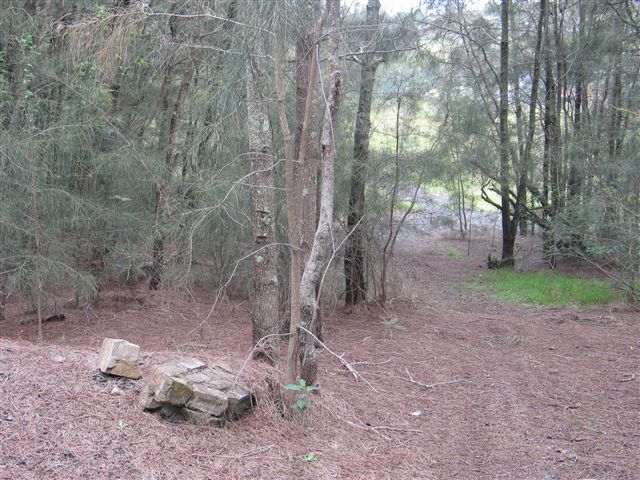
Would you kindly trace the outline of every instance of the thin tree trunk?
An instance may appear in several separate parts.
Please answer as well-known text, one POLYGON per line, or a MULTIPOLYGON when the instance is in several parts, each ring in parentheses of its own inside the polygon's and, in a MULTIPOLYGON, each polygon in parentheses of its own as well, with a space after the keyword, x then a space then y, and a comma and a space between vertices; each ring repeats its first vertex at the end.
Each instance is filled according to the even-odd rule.
POLYGON ((7 302, 8 295, 8 291, 6 285, 2 282, 0 282, 0 321, 6 320, 5 319, 5 310, 7 302))
POLYGON ((509 154, 508 105, 509 31, 509 8, 510 0, 501 0, 501 30, 499 88, 500 92, 499 113, 499 142, 500 172, 499 177, 501 201, 502 245, 501 264, 506 265, 513 265, 514 259, 515 230, 512 225, 510 196, 510 175, 509 154))
POLYGON ((528 124, 528 128, 522 162, 522 169, 520 175, 520 179, 517 188, 514 217, 512 221, 514 230, 516 229, 519 221, 523 220, 526 207, 526 196, 529 180, 528 176, 531 169, 532 171, 532 152, 536 123, 536 116, 541 66, 541 52, 544 28, 543 28, 547 10, 547 0, 541 0, 539 16, 537 27, 536 45, 534 55, 528 124))
MULTIPOLYGON (((298 373, 298 360, 300 348, 301 300, 300 292, 301 284, 301 262, 302 248, 301 243, 303 182, 296 182, 295 162, 300 166, 304 164, 308 142, 306 139, 309 134, 314 91, 311 87, 307 91, 305 114, 300 136, 299 153, 297 163, 294 156, 294 140, 287 120, 285 91, 282 72, 282 40, 277 36, 275 44, 275 84, 278 101, 278 108, 279 118, 284 140, 286 170, 285 177, 288 228, 290 247, 289 284, 290 288, 290 335, 287 356, 287 384, 297 383, 298 373)), ((309 83, 314 85, 317 81, 318 46, 316 44, 311 58, 309 74, 309 83)), ((322 26, 322 19, 318 19, 316 25, 314 38, 319 39, 322 26)), ((294 398, 290 394, 288 400, 290 401, 294 398)))
POLYGON ((280 124, 284 140, 285 158, 285 185, 287 210, 288 232, 290 248, 289 281, 290 293, 290 334, 287 358, 287 384, 297 384, 297 363, 300 317, 300 271, 301 265, 300 222, 295 205, 296 199, 293 140, 287 119, 285 91, 282 73, 282 43, 281 38, 277 37, 275 43, 275 53, 274 57, 275 69, 275 82, 278 99, 278 108, 280 124))
POLYGON ((556 262, 555 251, 554 220, 558 210, 559 194, 557 159, 558 146, 556 100, 556 85, 553 72, 551 47, 549 31, 549 11, 545 17, 544 53, 545 79, 545 95, 543 129, 544 138, 543 157, 543 191, 542 202, 544 219, 549 222, 550 228, 543 231, 543 248, 551 268, 555 268, 556 262))
MULTIPOLYGON (((526 167, 525 156, 525 139, 523 121, 523 111, 520 86, 520 75, 519 70, 515 70, 512 76, 513 88, 513 93, 515 108, 516 131, 517 139, 517 152, 518 160, 517 165, 514 169, 521 169, 521 172, 524 172, 526 167)), ((520 234, 525 237, 527 233, 527 222, 525 218, 520 218, 520 234)), ((510 9, 509 15, 511 24, 516 24, 514 16, 515 9, 510 9)), ((526 189, 522 201, 526 203, 526 189)), ((510 34, 514 35, 514 30, 510 28, 510 34)), ((516 43, 515 38, 512 38, 512 44, 516 43)))
POLYGON ((562 148, 562 131, 561 127, 563 107, 565 100, 563 85, 562 83, 566 76, 565 73, 567 69, 565 56, 563 28, 564 22, 564 9, 559 7, 558 2, 554 2, 554 35, 556 51, 556 120, 555 129, 558 148, 556 157, 555 157, 558 180, 558 208, 564 206, 568 197, 567 186, 567 178, 565 164, 565 149, 562 148))
POLYGON ((164 172, 155 184, 156 230, 153 247, 153 263, 149 287, 153 290, 158 289, 162 282, 162 275, 167 261, 166 234, 164 229, 172 214, 172 209, 168 195, 175 162, 175 149, 179 127, 180 113, 185 100, 192 76, 192 70, 188 68, 184 72, 170 116, 169 128, 164 151, 165 155, 165 161, 164 172))
MULTIPOLYGON (((573 133, 574 143, 577 146, 582 144, 582 122, 583 124, 582 114, 583 92, 584 88, 582 52, 584 47, 585 11, 583 2, 579 0, 579 16, 577 57, 575 63, 576 74, 575 83, 575 89, 573 133)), ((568 198, 571 199, 579 196, 581 192, 583 180, 582 180, 578 164, 581 159, 582 155, 573 154, 569 160, 568 191, 568 198)))
POLYGON ((393 225, 395 209, 400 178, 400 116, 402 100, 400 93, 400 86, 398 89, 396 103, 396 125, 395 140, 395 166, 394 183, 392 187, 389 210, 389 232, 382 253, 382 260, 379 303, 384 307, 387 301, 387 276, 388 266, 392 253, 392 246, 391 246, 394 230, 393 225))
MULTIPOLYGON (((277 248, 275 244, 275 198, 272 166, 273 162, 271 139, 271 126, 269 120, 268 98, 265 74, 260 61, 263 51, 261 38, 256 38, 255 45, 256 56, 250 56, 247 62, 246 74, 247 102, 247 125, 252 177, 252 199, 254 211, 254 220, 253 224, 255 253, 253 259, 253 287, 251 299, 251 314, 253 341, 254 345, 267 336, 279 333, 278 303, 277 248)), ((274 362, 278 354, 276 336, 264 340, 260 348, 256 350, 255 357, 274 362)))
POLYGON ((365 48, 373 52, 364 55, 360 65, 361 69, 361 76, 358 109, 356 116, 354 139, 354 151, 350 185, 349 208, 347 223, 347 229, 350 235, 346 242, 344 263, 345 283, 345 304, 354 305, 366 299, 367 289, 365 273, 365 261, 366 255, 364 241, 364 226, 362 222, 365 214, 365 201, 366 169, 369 158, 369 145, 371 125, 371 114, 375 77, 377 68, 381 61, 375 53, 376 49, 373 40, 376 33, 374 29, 379 25, 379 13, 381 6, 379 0, 368 0, 365 35, 365 48))

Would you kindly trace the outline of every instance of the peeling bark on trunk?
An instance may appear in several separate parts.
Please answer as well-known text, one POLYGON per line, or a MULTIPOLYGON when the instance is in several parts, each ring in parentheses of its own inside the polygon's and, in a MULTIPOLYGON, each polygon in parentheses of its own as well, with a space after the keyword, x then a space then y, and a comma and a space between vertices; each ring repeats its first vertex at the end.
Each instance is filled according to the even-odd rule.
MULTIPOLYGON (((339 38, 338 26, 340 10, 340 0, 327 0, 327 14, 330 24, 327 68, 330 81, 329 90, 321 138, 322 170, 322 184, 320 198, 320 211, 319 220, 311 252, 302 277, 300 288, 300 324, 309 330, 315 319, 317 311, 316 290, 326 263, 327 246, 331 237, 333 214, 334 180, 334 166, 336 154, 335 137, 335 123, 342 96, 342 73, 339 69, 337 50, 339 38)), ((314 384, 317 378, 317 363, 313 338, 305 333, 301 337, 302 350, 300 359, 301 365, 301 374, 308 384, 314 384)))
MULTIPOLYGON (((252 177, 252 199, 254 211, 254 226, 253 289, 251 299, 251 313, 253 342, 255 346, 264 337, 279 333, 278 302, 277 251, 275 244, 275 203, 273 177, 273 161, 267 92, 265 74, 260 62, 262 50, 261 39, 256 39, 256 56, 247 60, 247 125, 252 177)), ((255 357, 273 362, 277 357, 277 342, 275 336, 263 341, 260 348, 256 350, 255 357)))

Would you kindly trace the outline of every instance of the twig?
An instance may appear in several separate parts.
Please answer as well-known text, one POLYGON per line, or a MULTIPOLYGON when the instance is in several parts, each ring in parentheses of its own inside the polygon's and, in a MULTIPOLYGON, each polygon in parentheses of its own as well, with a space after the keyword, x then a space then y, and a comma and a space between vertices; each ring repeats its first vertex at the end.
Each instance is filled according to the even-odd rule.
POLYGON ((374 430, 381 429, 395 431, 411 433, 418 433, 422 434, 423 433, 421 430, 411 429, 407 429, 395 427, 387 426, 370 426, 369 428, 373 429, 374 430))
POLYGON ((310 331, 303 326, 299 326, 299 328, 307 333, 312 337, 326 350, 340 361, 354 377, 357 381, 360 376, 358 372, 354 369, 352 365, 343 358, 343 355, 339 355, 333 351, 316 336, 310 331))
POLYGON ((220 455, 220 457, 225 458, 230 458, 236 460, 242 458, 244 458, 250 456, 267 451, 276 446, 274 445, 276 444, 271 444, 264 447, 257 448, 240 454, 235 456, 220 455))
POLYGON ((385 361, 379 362, 374 362, 360 361, 352 362, 351 365, 381 365, 386 364, 393 360, 394 357, 391 357, 385 361))
POLYGON ((343 365, 353 376, 355 380, 362 379, 374 392, 379 393, 379 391, 368 381, 360 374, 357 371, 352 365, 343 358, 344 354, 343 355, 339 355, 333 351, 316 336, 310 331, 304 327, 300 325, 299 328, 304 331, 312 337, 319 344, 327 351, 338 359, 343 365))
POLYGON ((405 370, 409 378, 399 377, 412 383, 423 387, 428 389, 438 386, 450 384, 457 383, 464 381, 464 379, 459 379, 428 384, 415 380, 412 376, 407 368, 405 366, 405 370))
POLYGON ((621 380, 619 381, 622 382, 627 382, 631 381, 635 379, 635 374, 634 374, 627 373, 623 375, 621 380))
POLYGON ((247 363, 252 356, 254 352, 263 341, 271 337, 289 336, 291 333, 284 333, 280 334, 270 334, 263 337, 256 343, 250 351, 248 355, 245 359, 243 363, 234 380, 235 384, 243 371, 247 363))

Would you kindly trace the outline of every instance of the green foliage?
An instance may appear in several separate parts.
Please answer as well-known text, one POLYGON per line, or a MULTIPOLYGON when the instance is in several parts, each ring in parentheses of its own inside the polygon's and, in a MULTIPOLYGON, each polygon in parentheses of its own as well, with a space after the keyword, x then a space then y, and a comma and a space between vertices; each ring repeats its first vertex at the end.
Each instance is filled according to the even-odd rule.
POLYGON ((313 452, 311 452, 307 454, 301 456, 301 459, 305 462, 313 462, 317 460, 317 454, 313 452))
POLYGON ((621 296, 609 283, 599 280, 583 279, 552 272, 521 273, 508 269, 500 269, 484 275, 484 283, 490 285, 498 299, 542 306, 555 305, 576 305, 585 306, 605 304, 622 300, 621 296))
POLYGON ((285 386, 286 389, 292 391, 297 392, 296 399, 294 406, 298 411, 303 412, 312 404, 309 398, 309 394, 314 391, 318 390, 318 386, 307 385, 306 380, 301 378, 298 384, 289 384, 285 386))
POLYGON ((103 5, 97 5, 95 8, 95 12, 97 16, 102 18, 106 17, 107 13, 107 10, 105 6, 103 5))
POLYGON ((75 290, 74 288, 76 307, 83 307, 95 305, 99 297, 100 289, 96 277, 89 273, 78 272, 75 276, 75 290))

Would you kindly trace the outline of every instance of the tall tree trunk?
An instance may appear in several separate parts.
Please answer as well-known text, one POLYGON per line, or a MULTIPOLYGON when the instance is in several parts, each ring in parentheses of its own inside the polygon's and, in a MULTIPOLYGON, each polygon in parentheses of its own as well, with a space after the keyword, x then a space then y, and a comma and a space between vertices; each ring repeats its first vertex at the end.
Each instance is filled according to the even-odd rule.
POLYGON ((285 184, 287 211, 288 233, 290 248, 289 279, 290 295, 290 334, 287 358, 287 384, 297 383, 297 363, 300 317, 300 281, 301 257, 300 240, 301 236, 300 225, 301 220, 295 205, 297 200, 294 165, 294 155, 292 134, 288 125, 286 110, 286 102, 284 84, 282 73, 282 50, 281 39, 276 37, 274 58, 275 68, 275 80, 278 99, 278 108, 280 124, 284 140, 285 158, 285 184))
POLYGON ((555 252, 554 220, 558 210, 559 199, 558 154, 558 145, 556 87, 553 70, 549 26, 549 11, 545 17, 544 51, 545 85, 545 96, 543 126, 544 141, 543 152, 543 191, 542 202, 544 219, 549 223, 550 228, 543 231, 543 247, 551 268, 555 268, 556 262, 555 252))
POLYGON ((166 231, 167 225, 173 213, 170 201, 168 196, 176 158, 175 150, 180 120, 180 113, 185 100, 192 76, 192 70, 187 68, 184 73, 170 114, 169 127, 164 150, 165 162, 163 174, 155 183, 156 230, 153 246, 153 262, 149 287, 153 290, 158 289, 162 282, 162 275, 167 261, 166 231))
POLYGON ((400 94, 400 86, 398 86, 396 101, 395 136, 394 177, 394 182, 391 189, 391 194, 389 204, 389 231, 382 252, 382 260, 380 286, 380 293, 378 301, 385 308, 387 299, 387 275, 389 262, 392 255, 394 232, 394 217, 400 183, 400 129, 402 98, 400 94))
POLYGON ((622 60, 621 55, 619 52, 616 56, 613 79, 611 102, 611 114, 608 135, 609 156, 613 158, 617 155, 620 145, 622 119, 624 106, 622 100, 622 60))
POLYGON ((501 257, 503 266, 512 265, 514 261, 515 231, 512 222, 510 197, 510 181, 509 148, 508 109, 509 49, 509 8, 510 0, 501 0, 501 30, 499 86, 500 93, 499 112, 499 147, 500 169, 499 177, 501 202, 502 246, 502 252, 501 257))
POLYGON ((347 224, 347 228, 350 235, 346 242, 344 265, 345 281, 345 304, 354 305, 366 299, 367 289, 365 273, 365 258, 366 258, 363 220, 365 213, 365 197, 366 169, 369 157, 369 145, 371 125, 371 114, 375 77, 377 68, 381 60, 375 52, 376 48, 373 44, 373 39, 376 34, 375 29, 379 22, 380 0, 369 0, 367 6, 367 13, 365 33, 365 49, 372 52, 364 55, 360 62, 361 74, 358 109, 356 116, 354 139, 354 151, 350 185, 349 208, 347 224))
MULTIPOLYGON (((278 101, 278 113, 284 140, 285 160, 286 166, 285 179, 288 229, 290 248, 289 284, 290 288, 290 335, 287 356, 287 384, 297 383, 298 371, 298 360, 300 347, 301 303, 301 261, 302 247, 301 243, 302 215, 303 182, 296 182, 296 173, 295 164, 304 165, 308 143, 307 138, 309 134, 314 91, 313 87, 307 90, 305 113, 300 138, 297 163, 294 156, 294 140, 288 123, 286 111, 286 98, 282 70, 282 41, 280 37, 276 37, 275 46, 275 84, 278 101)), ((314 46, 310 63, 309 78, 309 85, 315 85, 318 78, 318 45, 314 46)), ((316 22, 314 38, 319 39, 322 27, 322 18, 316 22)))
POLYGON ((529 111, 527 134, 524 149, 520 177, 517 187, 516 194, 514 217, 512 220, 515 238, 515 230, 518 224, 524 217, 524 213, 526 209, 526 194, 529 182, 529 173, 532 169, 532 152, 536 123, 536 117, 541 67, 541 55, 544 25, 547 9, 547 0, 541 0, 537 30, 536 43, 534 53, 529 111))
MULTIPOLYGON (((575 88, 573 134, 574 144, 576 147, 582 144, 582 125, 583 121, 582 116, 582 107, 584 92, 584 71, 582 56, 584 46, 585 12, 585 8, 583 2, 579 1, 578 39, 577 56, 575 63, 576 74, 575 79, 575 88)), ((569 158, 568 191, 568 199, 578 197, 582 189, 582 180, 578 164, 582 156, 576 152, 569 158)), ((578 148, 578 151, 583 149, 578 148)))
MULTIPOLYGON (((311 83, 310 76, 312 69, 313 53, 318 39, 315 31, 305 31, 296 44, 296 122, 295 157, 299 159, 301 150, 300 145, 303 135, 304 121, 307 114, 307 99, 310 95, 311 100, 310 109, 308 113, 308 127, 305 133, 306 141, 304 160, 302 164, 298 163, 297 182, 302 182, 302 235, 301 239, 302 257, 302 266, 308 261, 318 221, 318 185, 320 158, 319 149, 320 142, 319 135, 318 107, 319 97, 317 93, 318 83, 317 78, 311 83)), ((313 330, 318 339, 322 337, 322 324, 319 310, 313 330)), ((317 0, 310 0, 308 6, 312 15, 316 13, 317 0)), ((317 72, 317 64, 313 69, 317 72)))
POLYGON ((566 74, 567 68, 565 55, 564 36, 563 28, 564 22, 564 8, 559 5, 558 2, 554 2, 553 18, 554 24, 554 35, 556 54, 556 109, 557 121, 555 127, 558 148, 555 159, 558 178, 558 209, 565 205, 568 196, 567 185, 567 175, 565 165, 565 157, 566 149, 563 148, 562 133, 562 127, 561 127, 563 107, 565 102, 565 90, 563 82, 566 82, 566 74))
MULTIPOLYGON (((513 163, 518 166, 513 169, 524 171, 526 167, 524 158, 525 156, 525 139, 523 113, 520 85, 520 68, 513 68, 512 82, 513 84, 513 94, 515 110, 515 121, 517 144, 517 155, 518 161, 513 163)), ((527 223, 526 218, 520 218, 519 225, 520 235, 527 236, 527 223)), ((510 17, 510 24, 516 25, 515 14, 515 9, 511 8, 509 13, 510 17)), ((512 45, 516 44, 516 38, 514 29, 510 29, 511 41, 512 45)), ((526 204, 526 190, 522 200, 526 204)), ((516 58, 515 65, 519 63, 516 58)))
MULTIPOLYGON (((303 274, 300 286, 301 316, 301 326, 309 330, 317 315, 317 309, 316 290, 326 263, 327 246, 331 237, 333 214, 334 184, 334 166, 336 154, 335 135, 335 128, 337 115, 342 97, 342 73, 339 68, 338 59, 340 0, 327 0, 327 16, 330 26, 327 59, 327 69, 329 80, 329 93, 326 106, 321 139, 322 179, 320 198, 320 216, 310 255, 303 274)), ((301 339, 302 349, 300 360, 301 364, 301 374, 308 384, 314 384, 317 378, 317 364, 314 340, 304 331, 301 339)))
MULTIPOLYGON (((279 333, 278 303, 277 248, 275 244, 275 204, 273 174, 273 160, 271 140, 271 127, 269 119, 268 94, 266 87, 266 76, 260 60, 263 56, 262 39, 256 38, 255 45, 255 56, 250 56, 247 62, 246 74, 247 102, 247 126, 252 177, 252 197, 254 212, 253 228, 255 253, 253 259, 253 287, 251 299, 251 315, 253 340, 254 346, 265 337, 279 333)), ((277 355, 277 345, 276 336, 264 340, 260 349, 256 349, 256 357, 273 362, 277 355)))

